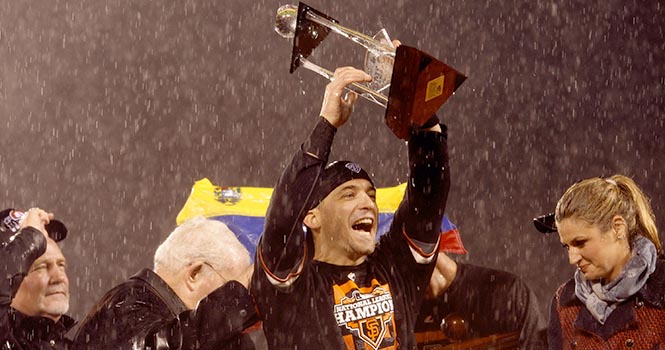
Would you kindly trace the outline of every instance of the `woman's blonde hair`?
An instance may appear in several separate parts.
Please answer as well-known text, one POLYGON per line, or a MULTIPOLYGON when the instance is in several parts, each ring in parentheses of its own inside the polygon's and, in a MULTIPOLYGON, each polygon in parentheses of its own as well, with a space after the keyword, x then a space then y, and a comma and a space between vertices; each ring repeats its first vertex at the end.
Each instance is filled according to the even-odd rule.
POLYGON ((644 236, 654 243, 659 254, 661 253, 661 246, 655 221, 655 217, 651 208, 648 198, 631 178, 623 175, 615 175, 608 178, 592 178, 581 181, 569 187, 556 205, 555 218, 557 225, 563 220, 569 218, 581 219, 589 224, 598 226, 603 232, 610 229, 613 217, 617 215, 623 217, 626 222, 629 242, 633 241, 638 235, 644 236))

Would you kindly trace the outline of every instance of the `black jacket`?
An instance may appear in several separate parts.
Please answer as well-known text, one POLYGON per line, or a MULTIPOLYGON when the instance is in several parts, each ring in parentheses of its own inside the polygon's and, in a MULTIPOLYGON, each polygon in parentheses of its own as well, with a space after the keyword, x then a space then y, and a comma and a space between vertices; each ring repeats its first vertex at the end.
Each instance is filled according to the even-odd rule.
POLYGON ((421 308, 416 326, 416 332, 425 334, 429 331, 440 332, 440 326, 443 318, 456 316, 463 319, 468 327, 466 334, 462 334, 462 339, 479 338, 499 334, 518 332, 520 336, 519 341, 519 349, 530 350, 536 350, 547 349, 547 323, 539 308, 539 304, 535 295, 526 283, 512 273, 458 262, 458 268, 457 275, 447 290, 437 298, 426 300, 421 308))
POLYGON ((2 276, 0 280, 0 350, 59 349, 69 349, 71 341, 64 336, 74 325, 75 321, 71 318, 63 315, 57 323, 47 317, 28 316, 10 307, 12 301, 22 281, 27 274, 33 262, 46 251, 46 241, 42 233, 31 227, 26 227, 7 242, 3 242, 0 251, 0 272, 2 276))
POLYGON ((232 281, 214 291, 206 298, 201 301, 197 310, 190 311, 164 280, 150 270, 144 269, 125 282, 110 290, 92 309, 77 332, 75 339, 75 349, 113 350, 132 349, 180 349, 184 350, 203 349, 252 349, 242 331, 257 321, 248 291, 239 283, 232 281))

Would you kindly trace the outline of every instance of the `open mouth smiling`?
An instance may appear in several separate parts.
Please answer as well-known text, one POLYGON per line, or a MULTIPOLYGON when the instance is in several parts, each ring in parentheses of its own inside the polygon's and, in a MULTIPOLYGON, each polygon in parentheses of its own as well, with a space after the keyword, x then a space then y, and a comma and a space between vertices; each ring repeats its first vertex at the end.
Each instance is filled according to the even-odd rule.
POLYGON ((373 228, 374 220, 371 218, 364 218, 357 220, 352 226, 353 230, 360 231, 371 232, 372 228, 373 228))

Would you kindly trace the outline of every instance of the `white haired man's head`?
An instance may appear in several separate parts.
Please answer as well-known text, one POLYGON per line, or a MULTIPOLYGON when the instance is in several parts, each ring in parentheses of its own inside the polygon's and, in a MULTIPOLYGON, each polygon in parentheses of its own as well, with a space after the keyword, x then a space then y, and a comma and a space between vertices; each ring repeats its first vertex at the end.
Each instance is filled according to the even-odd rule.
POLYGON ((211 292, 231 280, 237 280, 247 287, 248 281, 248 271, 252 265, 248 251, 238 240, 235 234, 222 222, 204 218, 199 216, 191 219, 176 228, 157 249, 154 258, 154 270, 178 295, 188 308, 193 309, 199 301, 211 292))

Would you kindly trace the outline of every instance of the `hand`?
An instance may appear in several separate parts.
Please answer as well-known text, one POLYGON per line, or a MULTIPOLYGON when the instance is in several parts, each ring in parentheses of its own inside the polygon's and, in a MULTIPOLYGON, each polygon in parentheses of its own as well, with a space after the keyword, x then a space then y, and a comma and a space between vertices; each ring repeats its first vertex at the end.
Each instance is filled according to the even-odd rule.
POLYGON ((434 114, 418 129, 420 130, 427 131, 442 132, 441 125, 440 127, 440 122, 436 114, 434 114))
POLYGON ((421 130, 427 131, 442 132, 441 126, 438 124, 429 128, 423 129, 421 130))
POLYGON ((427 293, 427 297, 431 299, 437 298, 443 294, 453 282, 457 273, 457 263, 442 252, 440 252, 437 258, 436 265, 430 280, 430 284, 427 293))
POLYGON ((38 208, 30 208, 23 216, 20 221, 20 227, 22 228, 30 226, 40 231, 48 238, 48 235, 44 225, 48 224, 54 217, 54 213, 50 213, 38 208))
POLYGON ((254 311, 254 305, 247 289, 236 281, 230 281, 212 292, 200 301, 196 309, 185 312, 180 317, 183 335, 183 349, 205 350, 210 349, 221 349, 223 345, 240 336, 245 329, 259 321, 259 317, 254 311))
POLYGON ((335 70, 332 80, 326 87, 320 115, 328 121, 329 123, 338 128, 348 121, 351 112, 354 104, 358 96, 356 92, 347 92, 343 97, 344 88, 352 83, 367 82, 371 81, 371 77, 363 71, 352 67, 342 67, 335 70))

